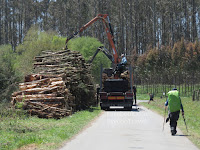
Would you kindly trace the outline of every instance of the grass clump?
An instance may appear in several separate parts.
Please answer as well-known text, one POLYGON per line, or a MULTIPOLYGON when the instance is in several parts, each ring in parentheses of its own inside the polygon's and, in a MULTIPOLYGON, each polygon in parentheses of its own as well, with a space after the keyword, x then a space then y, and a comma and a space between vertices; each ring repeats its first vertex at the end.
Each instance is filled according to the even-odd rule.
POLYGON ((149 100, 150 98, 148 93, 146 94, 137 94, 136 92, 136 97, 137 95, 136 99, 139 100, 149 100))
MULTIPOLYGON (((188 129, 189 132, 187 133, 183 118, 180 113, 179 121, 178 122, 178 126, 185 135, 191 135, 187 137, 199 148, 200 148, 200 111, 200 101, 192 101, 192 97, 181 97, 182 103, 184 108, 185 116, 186 121, 188 129)), ((163 116, 164 116, 164 104, 166 100, 165 98, 162 99, 158 97, 156 97, 155 96, 154 101, 150 102, 150 104, 146 103, 139 103, 142 105, 157 112, 163 116)), ((167 117, 167 113, 166 111, 166 115, 167 117)))
MULTIPOLYGON (((37 149, 45 149, 45 150, 58 148, 62 143, 76 134, 93 119, 100 114, 101 110, 98 108, 90 108, 92 109, 77 112, 74 114, 72 116, 57 120, 53 119, 42 119, 35 117, 27 116, 23 109, 19 114, 18 110, 10 108, 3 112, 1 110, 0 121, 1 119, 0 126, 0 149, 5 150, 9 149, 9 150, 21 148, 23 149, 27 149, 32 146, 37 149)), ((4 107, 5 109, 9 107, 4 107)))

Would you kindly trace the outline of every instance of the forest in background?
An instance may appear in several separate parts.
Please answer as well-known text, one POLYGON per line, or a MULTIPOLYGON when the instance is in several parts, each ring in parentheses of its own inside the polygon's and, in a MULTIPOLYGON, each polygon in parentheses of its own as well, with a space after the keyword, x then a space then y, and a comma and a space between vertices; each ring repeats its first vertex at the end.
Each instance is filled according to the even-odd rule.
MULTIPOLYGON (((200 88, 200 50, 199 46, 200 32, 200 0, 171 0, 167 1, 163 0, 92 0, 0 0, 0 71, 0 93, 2 100, 9 101, 9 97, 12 92, 17 87, 17 83, 23 79, 24 75, 32 72, 32 61, 35 55, 39 55, 42 50, 61 50, 64 46, 66 37, 71 35, 98 14, 109 14, 110 19, 114 33, 115 42, 118 54, 125 53, 130 63, 134 69, 134 83, 137 85, 143 85, 143 93, 147 92, 156 93, 165 91, 172 87, 177 87, 187 96, 191 95, 192 91, 200 88)), ((98 46, 103 45, 109 49, 109 44, 102 23, 98 21, 79 35, 83 37, 72 40, 71 46, 72 50, 80 50, 87 59, 92 56, 98 46), (93 41, 88 37, 93 37, 99 39, 93 41)), ((95 65, 99 67, 99 63, 104 63, 105 66, 110 64, 101 53, 100 58, 96 60, 95 65)), ((94 68, 93 73, 98 74, 98 67, 94 68)))
MULTIPOLYGON (((48 30, 56 31, 61 36, 65 37, 72 34, 98 14, 109 14, 114 33, 117 49, 119 53, 126 52, 129 56, 134 48, 138 54, 141 54, 148 50, 149 47, 154 48, 168 45, 173 46, 175 42, 180 41, 182 37, 186 40, 193 42, 200 38, 200 0, 123 0, 48 0, 0 0, 0 44, 11 44, 14 51, 18 44, 22 43, 27 32, 32 25, 38 24, 42 31, 50 31, 48 30)), ((100 22, 96 22, 89 29, 84 31, 82 35, 95 37, 101 41, 107 47, 109 47, 106 35, 104 31, 103 24, 100 22)))
POLYGON ((143 93, 154 93, 155 95, 159 92, 161 96, 163 92, 165 93, 175 87, 181 91, 181 95, 187 96, 191 96, 194 90, 198 90, 198 93, 200 93, 200 41, 190 42, 187 41, 182 38, 181 41, 175 43, 173 47, 169 46, 162 46, 160 49, 158 48, 149 49, 148 51, 141 55, 135 53, 131 58, 130 62, 134 68, 134 81, 136 85, 143 85, 143 93))

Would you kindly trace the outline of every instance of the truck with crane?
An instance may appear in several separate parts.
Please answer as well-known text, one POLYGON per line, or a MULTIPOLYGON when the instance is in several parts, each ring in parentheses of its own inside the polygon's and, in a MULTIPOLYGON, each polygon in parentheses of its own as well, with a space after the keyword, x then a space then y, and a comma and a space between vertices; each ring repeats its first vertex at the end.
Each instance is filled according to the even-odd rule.
MULTIPOLYGON (((97 94, 100 98, 100 105, 101 109, 105 110, 109 110, 112 106, 121 106, 125 109, 128 110, 132 110, 134 93, 133 90, 133 76, 132 72, 131 67, 127 67, 123 65, 119 64, 121 60, 120 59, 117 52, 115 45, 113 34, 113 32, 108 14, 98 14, 98 15, 82 27, 81 27, 79 31, 78 31, 68 38, 66 40, 66 50, 68 41, 76 36, 81 32, 88 28, 91 25, 98 20, 101 20, 105 29, 109 43, 112 49, 112 56, 109 52, 105 47, 99 47, 96 51, 89 63, 93 63, 92 62, 97 54, 101 51, 111 60, 113 68, 107 68, 103 69, 101 66, 101 74, 100 87, 97 93, 97 94)), ((135 101, 135 106, 136 104, 136 99, 135 101)))

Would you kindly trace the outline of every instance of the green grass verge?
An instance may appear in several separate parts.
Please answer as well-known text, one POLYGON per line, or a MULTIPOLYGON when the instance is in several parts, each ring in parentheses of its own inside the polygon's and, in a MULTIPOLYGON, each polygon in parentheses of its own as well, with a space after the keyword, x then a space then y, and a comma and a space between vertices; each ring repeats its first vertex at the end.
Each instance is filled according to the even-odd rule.
POLYGON ((193 91, 196 90, 196 91, 200 89, 200 85, 198 84, 190 85, 190 87, 187 83, 187 85, 183 84, 179 85, 165 85, 159 84, 156 84, 152 85, 137 85, 137 94, 141 94, 152 93, 157 96, 160 97, 158 96, 163 96, 163 92, 166 93, 173 88, 175 88, 175 87, 179 90, 179 94, 182 96, 184 96, 188 97, 193 95, 193 91))
MULTIPOLYGON (((199 149, 200 147, 200 101, 192 101, 192 98, 190 97, 181 97, 183 106, 184 108, 186 121, 189 132, 187 133, 185 125, 182 117, 181 114, 178 122, 178 126, 181 130, 185 135, 189 135, 188 137, 199 149)), ((157 112, 163 116, 164 116, 164 104, 166 100, 166 99, 163 98, 163 99, 156 97, 155 96, 154 101, 151 101, 150 104, 146 103, 139 103, 142 105, 152 110, 157 112)), ((166 114, 167 116, 167 113, 166 114)))
POLYGON ((148 93, 146 94, 136 94, 137 97, 135 98, 138 100, 149 100, 150 98, 149 94, 148 93))
POLYGON ((53 119, 42 119, 35 117, 29 117, 21 112, 20 116, 15 110, 7 111, 9 113, 1 112, 0 113, 0 149, 2 150, 23 149, 28 149, 28 147, 32 147, 38 149, 43 149, 47 150, 51 149, 55 149, 61 146, 65 141, 69 139, 73 136, 78 133, 93 119, 100 114, 101 110, 98 108, 91 108, 93 109, 76 112, 72 116, 57 120, 53 119))

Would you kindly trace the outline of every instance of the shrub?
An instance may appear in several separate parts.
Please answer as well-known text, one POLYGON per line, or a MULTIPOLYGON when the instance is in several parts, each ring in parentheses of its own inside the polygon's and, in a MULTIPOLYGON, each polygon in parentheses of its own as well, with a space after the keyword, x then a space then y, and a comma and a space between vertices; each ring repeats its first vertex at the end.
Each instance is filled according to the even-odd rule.
MULTIPOLYGON (((87 61, 89 61, 95 53, 98 47, 102 46, 101 42, 96 39, 97 38, 87 37, 81 37, 74 39, 70 41, 69 40, 68 47, 71 50, 81 51, 80 52, 86 60, 87 61)), ((106 68, 110 67, 111 63, 111 61, 101 52, 99 52, 96 56, 92 63, 92 73, 95 78, 95 81, 98 82, 99 82, 100 78, 100 66, 101 64, 106 68)))

